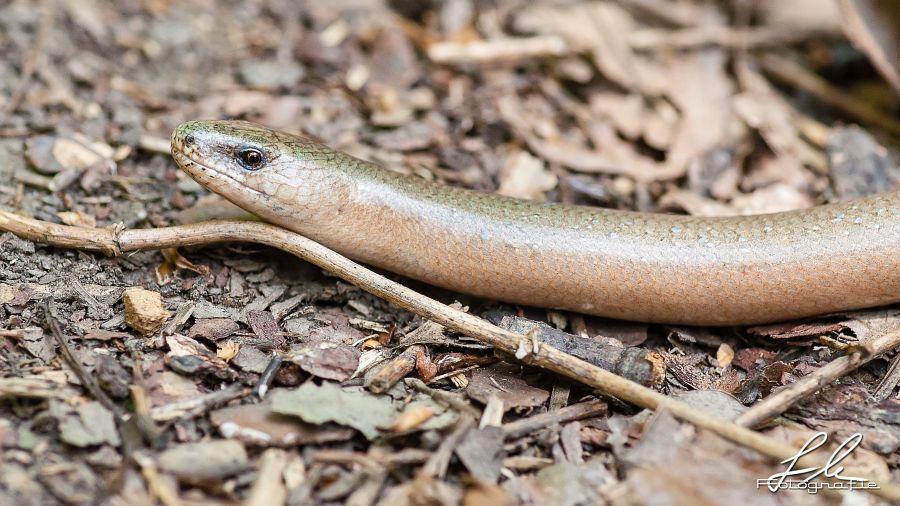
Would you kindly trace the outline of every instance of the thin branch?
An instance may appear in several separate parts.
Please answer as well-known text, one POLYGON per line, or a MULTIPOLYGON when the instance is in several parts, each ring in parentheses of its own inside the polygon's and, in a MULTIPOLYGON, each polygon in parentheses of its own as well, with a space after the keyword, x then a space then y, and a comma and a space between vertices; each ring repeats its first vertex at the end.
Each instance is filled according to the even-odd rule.
POLYGON ((782 46, 794 44, 815 38, 829 37, 834 38, 835 34, 818 30, 802 30, 779 27, 767 27, 698 26, 674 30, 653 28, 637 30, 628 35, 628 44, 637 51, 658 50, 691 49, 707 46, 717 46, 727 48, 748 48, 782 46))
POLYGON ((803 377, 788 387, 773 394, 756 404, 736 418, 733 422, 746 427, 756 427, 782 414, 798 402, 866 363, 895 348, 900 346, 900 329, 866 343, 864 349, 837 358, 813 372, 803 377))
POLYGON ((195 417, 219 405, 249 395, 251 391, 245 388, 239 383, 234 383, 224 389, 158 406, 153 407, 150 411, 151 418, 159 423, 187 417, 195 417))
POLYGON ((364 385, 368 390, 375 394, 381 394, 385 393, 398 382, 415 369, 417 357, 418 353, 424 353, 425 349, 423 345, 414 345, 405 349, 402 353, 386 361, 373 369, 370 373, 365 375, 364 385))
POLYGON ((508 440, 518 438, 547 427, 554 425, 596 416, 606 413, 608 404, 600 400, 591 400, 584 402, 570 405, 555 411, 551 411, 514 421, 503 425, 504 437, 508 440))
POLYGON ((432 62, 447 64, 464 64, 494 62, 514 62, 525 59, 559 56, 563 56, 572 53, 562 37, 549 35, 543 36, 508 38, 489 40, 477 40, 466 42, 444 41, 435 43, 428 47, 427 53, 432 62))
POLYGON ((878 383, 873 393, 874 399, 878 402, 884 401, 890 397, 900 380, 900 354, 896 354, 893 358, 887 370, 878 383))
POLYGON ((280 355, 274 354, 270 360, 253 389, 252 393, 260 398, 264 398, 271 386, 280 367, 283 362, 283 358, 280 355))
POLYGON ((784 57, 773 54, 767 54, 760 60, 764 70, 778 80, 809 93, 828 105, 835 108, 856 119, 884 129, 894 135, 900 135, 900 122, 894 116, 885 113, 873 106, 850 95, 798 64, 784 57))
POLYGON ((468 414, 477 420, 482 415, 481 411, 462 399, 456 394, 443 390, 433 389, 425 384, 423 381, 417 378, 406 378, 405 384, 420 392, 430 396, 438 402, 446 405, 459 412, 468 414))
POLYGON ((443 478, 446 473, 448 467, 453 453, 462 441, 468 432, 475 427, 476 423, 474 418, 464 415, 459 417, 453 430, 444 439, 426 463, 421 467, 421 474, 430 477, 443 478))
MULTIPOLYGON (((307 238, 272 225, 261 223, 222 221, 155 229, 126 230, 114 229, 86 229, 47 223, 23 217, 0 210, 0 230, 10 231, 24 238, 56 246, 104 252, 113 255, 131 251, 202 245, 236 241, 255 242, 284 250, 402 308, 513 355, 520 350, 520 341, 527 340, 521 362, 557 373, 618 398, 642 407, 654 410, 665 408, 678 418, 780 461, 794 457, 797 449, 751 430, 709 414, 544 344, 535 345, 525 336, 505 330, 475 316, 447 306, 372 271, 307 238)), ((881 483, 881 488, 871 491, 887 499, 900 500, 900 485, 881 483)), ((799 466, 821 468, 824 462, 807 456, 800 459, 799 466)), ((867 477, 863 470, 854 470, 857 476, 867 477)))
POLYGON ((52 313, 49 302, 45 300, 42 305, 45 318, 52 335, 59 346, 62 357, 78 378, 82 386, 105 408, 114 414, 119 424, 125 420, 125 413, 100 387, 93 376, 87 371, 73 353, 58 321, 52 313))

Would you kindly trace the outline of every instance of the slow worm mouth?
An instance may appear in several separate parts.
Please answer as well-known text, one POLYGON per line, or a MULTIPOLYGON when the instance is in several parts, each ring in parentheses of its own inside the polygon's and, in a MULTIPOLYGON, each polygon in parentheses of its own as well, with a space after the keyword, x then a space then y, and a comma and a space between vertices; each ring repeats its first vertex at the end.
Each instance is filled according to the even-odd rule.
POLYGON ((180 167, 187 173, 191 174, 191 168, 197 167, 204 171, 220 174, 220 172, 194 159, 179 147, 173 145, 172 154, 173 158, 180 167))
MULTIPOLYGON (((267 197, 267 195, 255 189, 250 187, 224 171, 221 171, 195 160, 177 146, 172 149, 172 155, 178 165, 195 180, 199 179, 195 175, 195 170, 209 178, 213 179, 206 184, 198 180, 203 186, 210 190, 223 196, 228 197, 227 193, 217 191, 220 185, 208 184, 209 183, 216 183, 215 178, 226 178, 243 191, 249 192, 261 197, 267 197)), ((245 207, 238 202, 233 202, 239 206, 245 207)))

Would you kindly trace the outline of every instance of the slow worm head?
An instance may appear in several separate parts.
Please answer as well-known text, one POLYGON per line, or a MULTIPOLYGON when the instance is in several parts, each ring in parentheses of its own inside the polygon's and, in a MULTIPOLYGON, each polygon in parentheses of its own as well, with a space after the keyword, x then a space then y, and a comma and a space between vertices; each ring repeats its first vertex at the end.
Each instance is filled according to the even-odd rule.
POLYGON ((525 201, 446 186, 396 174, 313 141, 245 122, 225 121, 191 121, 176 128, 171 147, 177 163, 201 184, 264 219, 307 236, 351 258, 439 286, 492 299, 639 321, 712 325, 729 325, 762 323, 900 302, 900 192, 784 213, 722 218, 651 214, 525 201))

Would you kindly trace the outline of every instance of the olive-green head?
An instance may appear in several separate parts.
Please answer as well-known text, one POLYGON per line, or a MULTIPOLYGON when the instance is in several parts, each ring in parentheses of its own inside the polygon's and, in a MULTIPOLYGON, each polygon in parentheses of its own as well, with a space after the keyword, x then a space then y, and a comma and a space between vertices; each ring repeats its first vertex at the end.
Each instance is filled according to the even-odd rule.
POLYGON ((325 146, 306 138, 277 131, 247 121, 205 120, 187 121, 177 127, 171 139, 172 155, 180 167, 202 185, 249 211, 272 221, 281 222, 291 214, 297 219, 304 219, 296 212, 316 207, 316 195, 332 187, 336 164, 327 162, 335 153, 325 146))
POLYGON ((250 174, 267 169, 270 173, 276 168, 285 151, 295 142, 307 142, 305 140, 252 123, 243 121, 209 120, 195 120, 183 123, 177 127, 172 136, 171 147, 173 156, 182 168, 193 176, 203 175, 207 172, 215 172, 220 175, 241 179, 250 174))

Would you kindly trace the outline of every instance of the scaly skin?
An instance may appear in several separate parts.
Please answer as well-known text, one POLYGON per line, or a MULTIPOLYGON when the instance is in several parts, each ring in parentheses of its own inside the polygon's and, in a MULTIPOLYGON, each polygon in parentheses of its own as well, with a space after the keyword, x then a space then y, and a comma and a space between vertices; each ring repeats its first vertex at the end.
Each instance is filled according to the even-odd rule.
POLYGON ((491 299, 639 321, 707 325, 757 324, 900 302, 900 191, 792 212, 752 216, 713 218, 652 214, 531 202, 441 185, 394 173, 307 139, 240 121, 192 121, 180 125, 173 134, 172 149, 176 162, 198 182, 250 212, 313 239, 353 259, 438 286, 491 299), (259 169, 249 170, 239 154, 248 148, 260 150, 266 160, 259 169))

